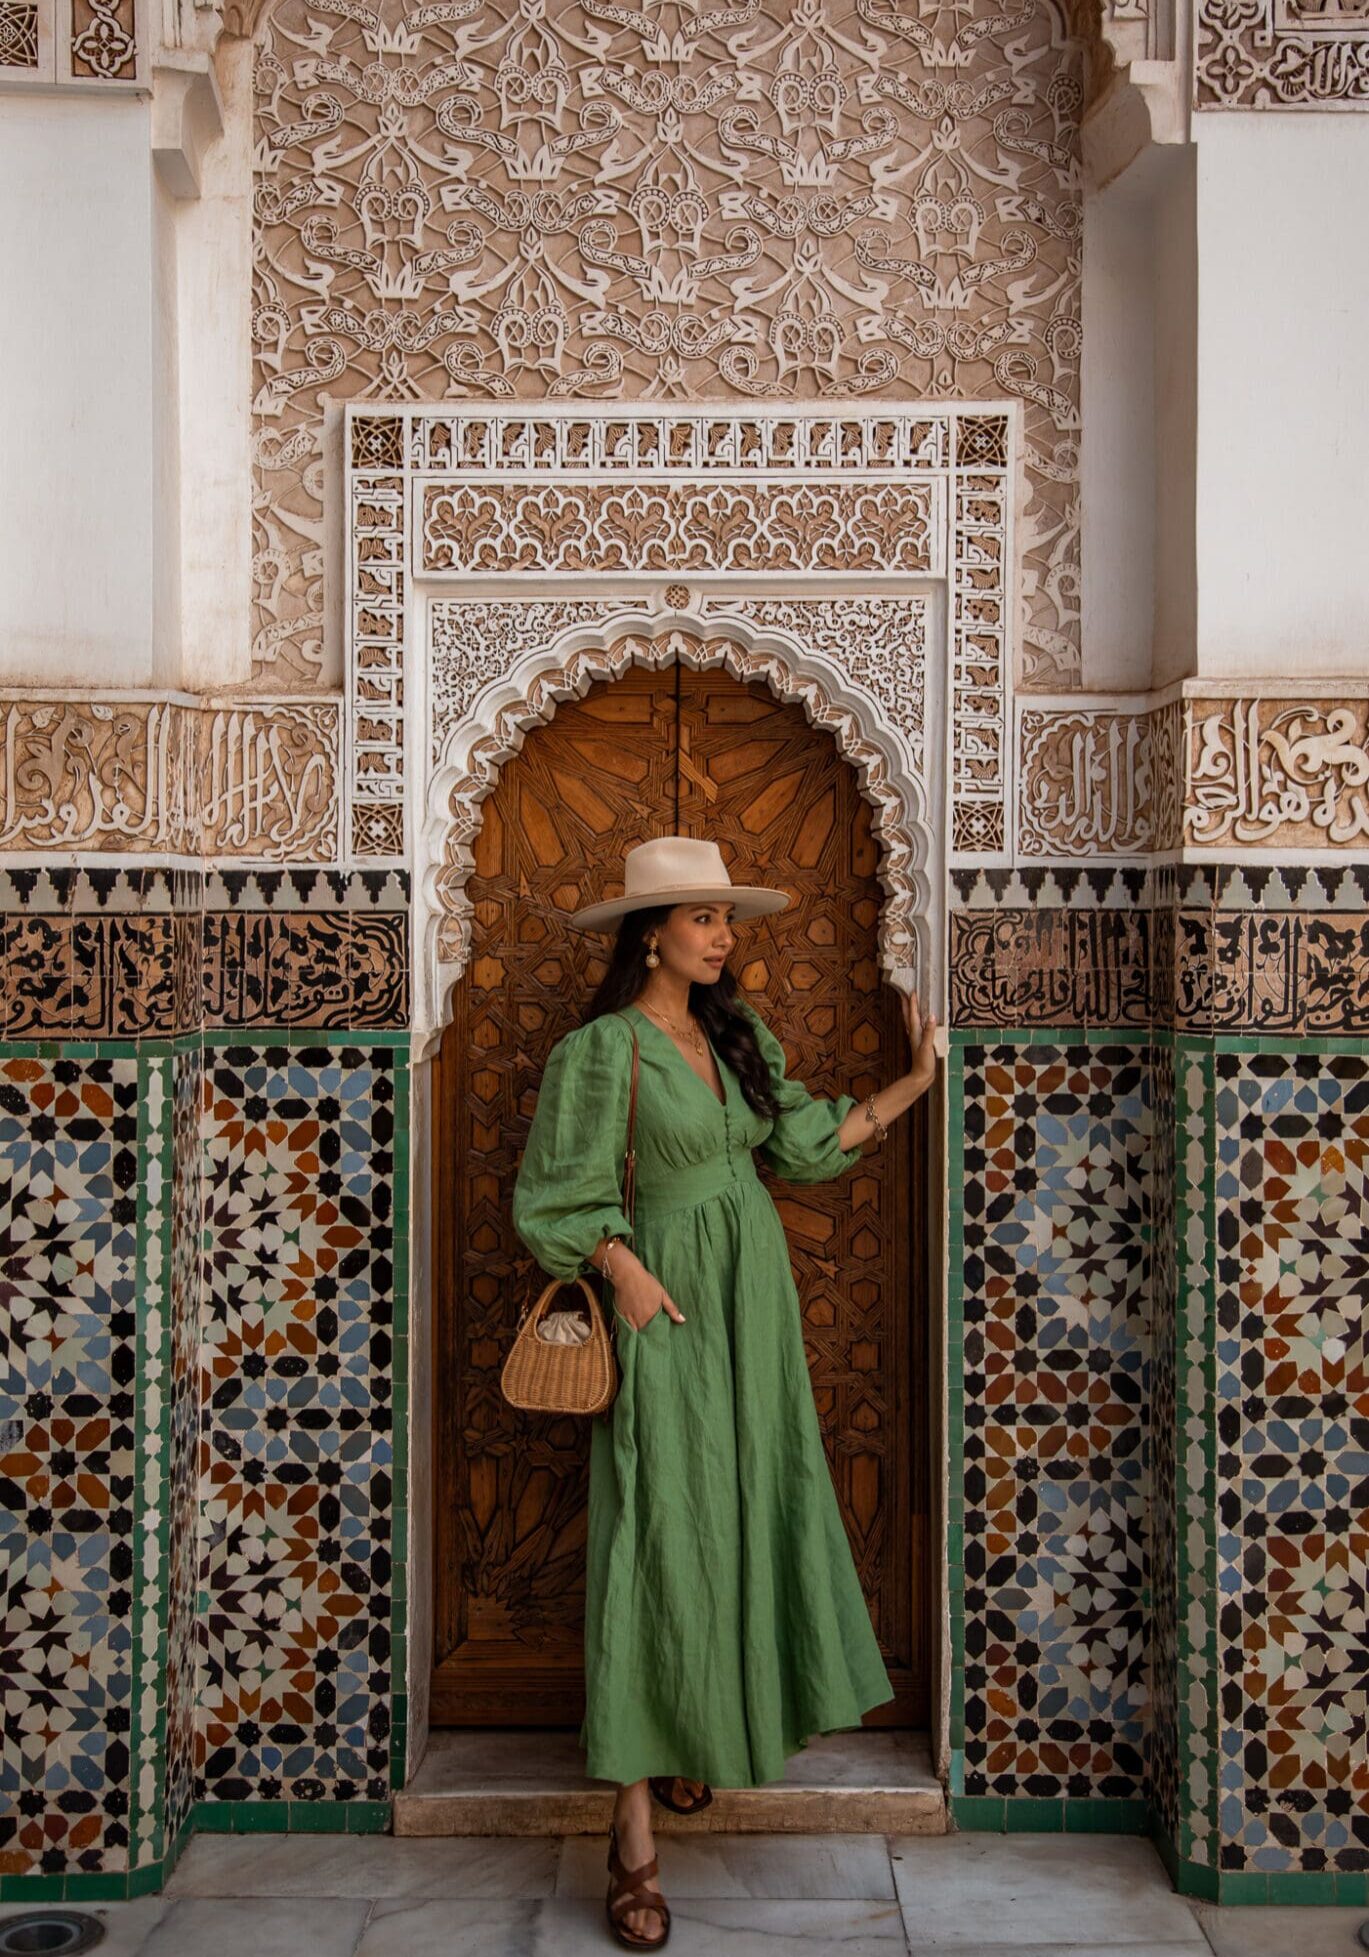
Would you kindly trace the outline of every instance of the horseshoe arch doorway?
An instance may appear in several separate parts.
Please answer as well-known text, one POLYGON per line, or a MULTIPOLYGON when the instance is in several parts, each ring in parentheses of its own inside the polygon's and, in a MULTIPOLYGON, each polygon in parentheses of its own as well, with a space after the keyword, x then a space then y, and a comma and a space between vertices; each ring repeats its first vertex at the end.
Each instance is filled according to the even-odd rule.
MULTIPOLYGON (((878 969, 879 845, 856 775, 829 735, 763 686, 675 664, 598 683, 531 731, 484 803, 467 892, 473 907, 471 951, 433 1069, 434 1649, 430 1714, 433 1726, 578 1726, 583 1709, 581 1659, 587 1423, 515 1414, 501 1399, 498 1376, 518 1307, 539 1276, 509 1224, 508 1200, 548 1048, 575 1023, 602 971, 607 941, 547 925, 554 904, 575 902, 586 862, 620 863, 629 844, 665 830, 715 837, 730 860, 795 893, 784 913, 740 924, 732 966, 786 1046, 792 1068, 816 1093, 863 1092, 908 1064, 897 997, 878 969)), ((778 1202, 789 1241, 819 1413, 846 1527, 897 1697, 867 1723, 930 1728, 933 1660, 929 1217, 934 1213, 927 1096, 891 1128, 888 1141, 834 1184, 782 1185, 759 1165, 778 1202)))

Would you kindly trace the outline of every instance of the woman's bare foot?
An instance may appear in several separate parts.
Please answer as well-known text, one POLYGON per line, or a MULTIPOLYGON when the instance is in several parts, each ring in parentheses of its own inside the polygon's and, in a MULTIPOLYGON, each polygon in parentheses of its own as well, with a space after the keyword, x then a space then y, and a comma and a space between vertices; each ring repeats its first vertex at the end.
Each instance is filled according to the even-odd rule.
POLYGON ((702 1794, 707 1783, 676 1776, 673 1780, 671 1791, 678 1802, 689 1803, 698 1799, 702 1794))
MULTIPOLYGON (((619 1853, 623 1866, 629 1870, 639 1868, 653 1857, 655 1849, 651 1823, 651 1806, 647 1780, 643 1778, 637 1782, 620 1786, 614 1809, 614 1819, 619 1853)), ((621 1921, 631 1930, 648 1937, 659 1936, 663 1923, 659 1910, 650 1904, 624 1911, 621 1921)))

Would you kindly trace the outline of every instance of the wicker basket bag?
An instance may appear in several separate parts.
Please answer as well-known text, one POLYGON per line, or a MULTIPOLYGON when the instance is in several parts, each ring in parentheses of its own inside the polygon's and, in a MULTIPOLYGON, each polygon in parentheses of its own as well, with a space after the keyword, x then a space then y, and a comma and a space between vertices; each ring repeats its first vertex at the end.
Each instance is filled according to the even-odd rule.
MULTIPOLYGON (((508 1402, 519 1409, 562 1414, 593 1415, 607 1413, 618 1390, 619 1375, 616 1357, 614 1320, 583 1274, 572 1281, 583 1295, 575 1301, 588 1312, 588 1332, 577 1312, 551 1309, 557 1294, 569 1285, 552 1277, 531 1305, 523 1307, 513 1345, 501 1371, 501 1391, 508 1402)), ((633 1143, 638 1082, 638 1041, 633 1027, 632 1069, 622 1195, 624 1213, 632 1224, 635 1192, 635 1152, 633 1143)))

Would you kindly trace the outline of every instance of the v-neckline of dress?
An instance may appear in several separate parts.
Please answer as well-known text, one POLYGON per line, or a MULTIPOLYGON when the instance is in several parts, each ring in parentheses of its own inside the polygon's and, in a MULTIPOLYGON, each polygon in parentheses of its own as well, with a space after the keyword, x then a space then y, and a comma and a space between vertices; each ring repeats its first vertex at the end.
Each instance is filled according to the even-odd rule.
POLYGON ((723 1097, 721 1101, 709 1085, 688 1062, 670 1035, 636 1004, 630 1002, 629 1009, 637 1013, 646 1025, 659 1036, 684 1069, 697 1084, 719 1112, 727 1113, 730 1102, 731 1089, 726 1064, 713 1047, 705 1033, 705 1040, 713 1055, 723 1089, 723 1097))

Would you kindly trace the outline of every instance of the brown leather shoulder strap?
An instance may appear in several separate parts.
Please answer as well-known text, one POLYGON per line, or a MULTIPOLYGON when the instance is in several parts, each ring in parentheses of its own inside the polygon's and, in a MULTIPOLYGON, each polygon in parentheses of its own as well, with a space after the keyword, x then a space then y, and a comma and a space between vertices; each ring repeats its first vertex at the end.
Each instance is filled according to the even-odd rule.
POLYGON ((620 1014, 632 1034, 632 1064, 623 1184, 623 1208, 629 1222, 633 1221, 633 1205, 635 1198, 635 1159, 634 1136, 638 1088, 639 1062, 638 1040, 635 1028, 620 1014))

